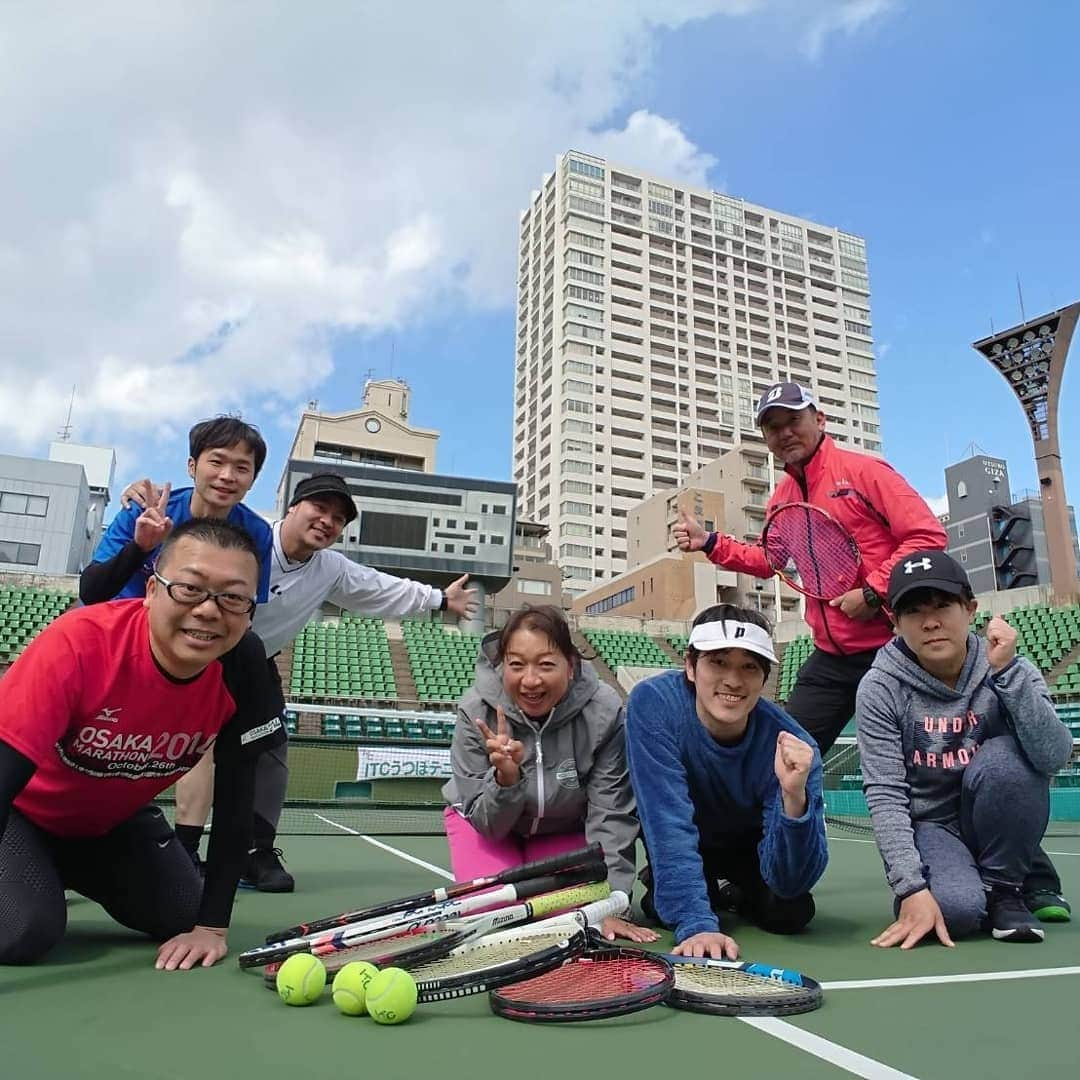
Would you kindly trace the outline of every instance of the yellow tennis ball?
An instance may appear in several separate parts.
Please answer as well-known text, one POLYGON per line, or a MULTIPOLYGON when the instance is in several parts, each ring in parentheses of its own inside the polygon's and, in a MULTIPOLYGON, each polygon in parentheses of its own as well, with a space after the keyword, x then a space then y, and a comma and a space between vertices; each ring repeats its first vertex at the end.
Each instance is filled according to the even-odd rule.
POLYGON ((417 986, 411 975, 403 969, 390 967, 381 971, 372 979, 367 988, 366 1001, 367 1011, 377 1023, 390 1025, 405 1022, 413 1013, 417 1003, 417 986))
POLYGON ((349 1016, 364 1015, 367 1011, 365 1002, 368 985, 378 973, 378 968, 367 962, 350 962, 340 969, 332 983, 332 997, 335 1004, 342 1013, 349 1016))
POLYGON ((319 958, 307 953, 290 956, 281 966, 276 975, 276 986, 279 996, 288 1004, 294 1006, 310 1005, 318 1000, 324 989, 327 976, 325 966, 319 958))

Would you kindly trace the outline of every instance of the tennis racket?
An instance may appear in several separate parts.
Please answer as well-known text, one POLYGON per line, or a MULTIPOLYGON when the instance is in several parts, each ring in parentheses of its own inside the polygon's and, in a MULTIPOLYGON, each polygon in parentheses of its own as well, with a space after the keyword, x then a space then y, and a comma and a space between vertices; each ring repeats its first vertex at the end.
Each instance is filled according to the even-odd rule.
POLYGON ((601 844, 593 844, 584 848, 509 868, 495 875, 457 883, 409 896, 315 920, 272 933, 265 938, 267 943, 284 941, 403 911, 409 911, 434 905, 497 886, 511 884, 601 862, 604 858, 601 844))
POLYGON ((536 977, 495 989, 489 996, 491 1009, 496 1015, 515 1020, 545 1023, 596 1020, 624 1015, 654 1006, 664 1001, 674 986, 675 974, 671 963, 663 955, 636 949, 610 946, 592 949, 557 968, 536 977))
MULTIPOLYGON (((378 919, 355 923, 327 933, 307 936, 255 947, 240 954, 238 961, 240 968, 249 968, 282 961, 297 953, 309 952, 315 955, 325 955, 355 945, 408 932, 434 923, 458 918, 484 910, 579 885, 597 881, 606 876, 606 867, 601 863, 501 887, 488 892, 475 894, 422 909, 394 913, 378 919)), ((590 896, 587 900, 594 900, 602 897, 590 896)), ((605 883, 605 897, 609 890, 605 883)))
MULTIPOLYGON (((346 950, 326 959, 328 975, 333 975, 348 963, 364 958, 380 967, 378 960, 411 970, 418 987, 418 1001, 424 1002, 440 1001, 479 993, 553 969, 584 951, 591 942, 586 928, 625 910, 629 900, 625 893, 615 892, 607 898, 559 916, 491 933, 480 933, 486 927, 470 925, 468 939, 443 956, 419 958, 412 952, 402 958, 402 952, 396 952, 391 961, 386 959, 386 942, 361 947, 365 955, 356 950, 346 950)), ((267 988, 274 989, 278 965, 270 965, 264 977, 267 988)))
POLYGON ((781 505, 769 515, 764 527, 761 543, 769 565, 787 584, 808 597, 823 600, 833 600, 857 586, 860 580, 861 554, 853 537, 839 522, 824 510, 808 503, 799 502, 781 505))
POLYGON ((673 964, 675 976, 674 988, 665 1002, 668 1006, 689 1011, 734 1016, 786 1016, 813 1011, 822 1005, 823 991, 818 982, 798 972, 755 963, 730 962, 711 959, 669 955, 665 958, 673 964))

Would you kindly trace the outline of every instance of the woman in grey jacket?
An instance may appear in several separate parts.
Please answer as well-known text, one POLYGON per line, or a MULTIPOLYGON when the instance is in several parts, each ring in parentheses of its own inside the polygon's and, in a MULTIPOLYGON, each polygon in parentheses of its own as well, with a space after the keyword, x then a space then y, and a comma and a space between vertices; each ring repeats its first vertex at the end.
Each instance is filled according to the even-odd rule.
MULTIPOLYGON (((455 878, 467 880, 593 843, 602 845, 612 888, 632 893, 638 824, 625 754, 623 708, 617 692, 600 682, 592 666, 582 661, 560 610, 539 605, 513 613, 501 631, 488 635, 481 645, 474 684, 460 702, 451 751, 453 775, 442 790, 447 804, 444 817, 455 878)), ((656 940, 654 932, 612 919, 604 931, 638 940, 656 940)))

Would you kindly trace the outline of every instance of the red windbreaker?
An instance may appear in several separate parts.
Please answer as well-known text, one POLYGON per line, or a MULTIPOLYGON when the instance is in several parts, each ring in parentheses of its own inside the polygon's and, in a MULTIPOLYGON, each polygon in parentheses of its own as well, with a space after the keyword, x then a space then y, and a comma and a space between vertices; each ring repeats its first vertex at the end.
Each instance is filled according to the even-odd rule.
MULTIPOLYGON (((858 544, 863 561, 863 582, 884 598, 891 568, 907 555, 921 549, 946 549, 946 532, 920 495, 885 461, 857 452, 842 449, 826 434, 806 466, 801 480, 788 469, 767 504, 767 512, 787 503, 801 501, 820 506, 847 528, 858 544)), ((815 647, 838 655, 876 648, 893 638, 892 628, 884 612, 867 622, 851 619, 825 601, 806 598, 805 618, 811 629, 815 647)), ((719 535, 708 559, 728 569, 761 577, 774 576, 760 544, 746 545, 729 536, 719 535)))

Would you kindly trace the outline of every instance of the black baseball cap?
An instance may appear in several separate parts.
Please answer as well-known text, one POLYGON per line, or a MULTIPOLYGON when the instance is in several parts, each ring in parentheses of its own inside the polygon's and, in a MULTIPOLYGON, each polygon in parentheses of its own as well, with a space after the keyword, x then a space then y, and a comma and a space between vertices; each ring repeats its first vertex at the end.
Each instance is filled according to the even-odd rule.
POLYGON ((799 384, 793 381, 786 381, 772 385, 762 395, 758 403, 756 413, 756 422, 760 425, 764 413, 770 408, 779 407, 797 411, 810 407, 817 408, 817 403, 810 393, 799 384))
POLYGON ((289 505, 291 507, 304 500, 322 497, 333 497, 338 499, 344 507, 347 522, 351 523, 359 515, 352 495, 343 477, 337 474, 325 473, 306 478, 297 484, 289 505))
POLYGON ((916 589, 931 589, 951 595, 962 596, 971 592, 970 582, 963 568, 946 551, 926 549, 907 555, 896 564, 891 572, 888 585, 888 604, 893 610, 904 595, 916 589))

